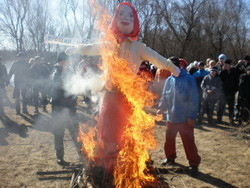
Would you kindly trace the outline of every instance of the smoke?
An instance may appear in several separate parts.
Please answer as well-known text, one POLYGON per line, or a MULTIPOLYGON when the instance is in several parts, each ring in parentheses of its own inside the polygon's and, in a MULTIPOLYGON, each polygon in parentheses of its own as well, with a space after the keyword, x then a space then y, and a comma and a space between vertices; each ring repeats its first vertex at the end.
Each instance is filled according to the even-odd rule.
MULTIPOLYGON (((104 91, 102 93, 105 83, 106 82, 102 79, 103 75, 101 71, 96 67, 98 66, 92 66, 89 64, 87 64, 91 66, 86 66, 82 69, 80 69, 75 72, 71 73, 65 77, 64 83, 63 85, 66 92, 65 94, 69 96, 69 95, 73 95, 78 96, 83 95, 86 100, 87 106, 89 111, 94 115, 98 113, 101 101, 102 101, 104 91)), ((86 65, 86 61, 84 64, 86 65)))
POLYGON ((88 68, 87 68, 85 73, 83 75, 80 70, 75 73, 67 76, 64 83, 64 88, 66 92, 66 95, 89 95, 89 94, 93 95, 97 95, 103 88, 105 83, 102 79, 102 74, 97 73, 92 70, 88 68))

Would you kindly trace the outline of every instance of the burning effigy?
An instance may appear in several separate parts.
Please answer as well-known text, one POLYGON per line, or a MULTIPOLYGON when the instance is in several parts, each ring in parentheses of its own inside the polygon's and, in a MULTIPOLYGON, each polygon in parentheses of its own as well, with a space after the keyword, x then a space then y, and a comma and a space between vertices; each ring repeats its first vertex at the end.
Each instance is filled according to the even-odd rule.
POLYGON ((144 60, 152 63, 160 68, 168 69, 173 75, 178 76, 180 71, 170 60, 166 59, 144 44, 137 40, 140 29, 138 16, 134 7, 131 4, 123 2, 117 6, 113 18, 108 14, 103 14, 99 22, 99 26, 103 33, 103 35, 98 43, 83 45, 66 50, 69 55, 77 53, 90 56, 100 55, 102 59, 102 69, 104 74, 105 86, 105 93, 101 103, 100 111, 97 120, 97 126, 86 131, 85 128, 80 129, 79 138, 83 146, 82 150, 84 158, 88 163, 81 177, 86 187, 91 185, 98 187, 152 187, 153 183, 157 187, 162 187, 157 184, 158 180, 152 172, 152 164, 150 158, 149 151, 155 149, 156 143, 152 132, 155 125, 155 121, 159 120, 159 116, 147 113, 145 109, 153 105, 156 96, 151 92, 147 90, 147 82, 137 75, 140 65, 144 60))

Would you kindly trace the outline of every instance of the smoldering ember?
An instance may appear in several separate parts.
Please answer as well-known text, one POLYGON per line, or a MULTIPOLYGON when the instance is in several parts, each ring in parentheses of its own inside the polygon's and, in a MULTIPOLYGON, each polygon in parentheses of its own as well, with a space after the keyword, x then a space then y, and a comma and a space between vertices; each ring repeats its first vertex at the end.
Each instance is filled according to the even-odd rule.
POLYGON ((0 178, 0 187, 66 187, 77 188, 94 187, 113 188, 196 187, 249 187, 249 177, 250 99, 249 8, 250 2, 243 0, 230 0, 214 1, 194 0, 188 1, 166 0, 121 1, 101 0, 58 0, 53 2, 36 0, 5 0, 0 2, 0 178))

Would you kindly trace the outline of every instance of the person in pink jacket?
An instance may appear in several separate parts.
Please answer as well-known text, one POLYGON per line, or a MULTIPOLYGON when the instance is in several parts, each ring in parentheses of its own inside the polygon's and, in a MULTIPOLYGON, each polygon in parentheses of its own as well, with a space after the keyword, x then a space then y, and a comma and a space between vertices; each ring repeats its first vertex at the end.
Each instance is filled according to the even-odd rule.
MULTIPOLYGON (((127 70, 127 77, 139 77, 135 74, 138 72, 141 62, 148 61, 160 68, 169 70, 173 75, 178 76, 180 72, 179 68, 174 65, 171 61, 165 58, 141 42, 137 41, 138 35, 140 31, 139 26, 139 21, 137 13, 134 7, 128 3, 120 3, 117 7, 113 18, 109 26, 108 30, 114 37, 116 41, 104 41, 92 44, 84 44, 77 47, 65 50, 69 55, 78 53, 84 55, 90 56, 101 55, 103 64, 108 64, 109 59, 104 57, 106 55, 103 51, 104 49, 117 50, 118 57, 122 61, 126 61, 127 63, 124 69, 127 70), (118 48, 114 48, 115 45, 118 48)), ((102 104, 98 120, 98 136, 99 144, 96 158, 100 158, 99 165, 104 167, 107 171, 112 172, 117 161, 117 156, 119 152, 124 146, 123 136, 126 128, 134 125, 130 120, 135 108, 133 101, 130 101, 127 96, 127 91, 123 89, 121 85, 114 84, 114 80, 110 75, 106 81, 108 86, 105 93, 102 104)), ((110 66, 104 66, 104 72, 113 72, 115 65, 110 66)), ((120 75, 116 75, 118 80, 120 75)), ((112 56, 111 58, 118 58, 112 56)))

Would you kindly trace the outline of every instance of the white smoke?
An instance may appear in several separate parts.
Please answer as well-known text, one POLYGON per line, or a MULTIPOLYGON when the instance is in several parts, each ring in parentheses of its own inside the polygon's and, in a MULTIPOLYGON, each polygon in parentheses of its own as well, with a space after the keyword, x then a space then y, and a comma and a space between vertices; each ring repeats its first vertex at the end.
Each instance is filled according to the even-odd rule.
POLYGON ((105 84, 105 82, 102 78, 102 74, 92 70, 92 69, 87 67, 83 75, 80 70, 73 74, 68 76, 66 80, 64 80, 64 88, 66 92, 66 95, 73 95, 77 96, 82 95, 89 98, 91 100, 88 104, 88 108, 91 108, 88 110, 91 110, 93 114, 98 113, 101 101, 102 101, 103 95, 104 93, 102 92, 105 84))
POLYGON ((83 76, 80 71, 78 71, 74 74, 68 76, 64 83, 64 88, 67 92, 67 95, 89 95, 89 94, 93 95, 97 95, 103 88, 105 83, 102 79, 102 74, 98 74, 91 70, 92 69, 87 69, 87 71, 83 76))

